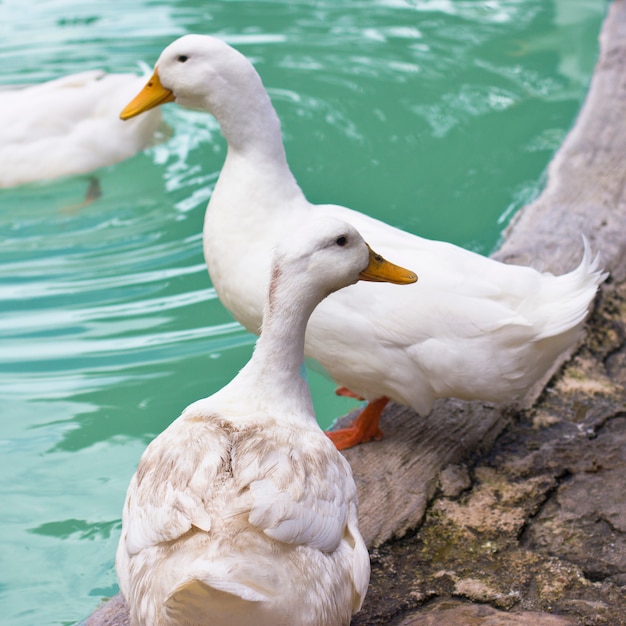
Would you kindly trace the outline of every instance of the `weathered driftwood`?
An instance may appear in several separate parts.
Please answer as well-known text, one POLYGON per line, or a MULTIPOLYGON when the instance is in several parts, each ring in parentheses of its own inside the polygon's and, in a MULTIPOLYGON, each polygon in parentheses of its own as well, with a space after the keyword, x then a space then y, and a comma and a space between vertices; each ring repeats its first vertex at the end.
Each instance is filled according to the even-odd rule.
MULTIPOLYGON (((507 262, 530 264, 559 274, 577 266, 582 252, 581 234, 585 234, 594 249, 600 252, 603 265, 619 283, 626 278, 626 0, 613 0, 602 30, 600 55, 587 99, 574 127, 550 164, 546 188, 536 202, 522 210, 505 233, 504 242, 494 257, 507 262)), ((431 414, 423 419, 405 407, 392 405, 386 410, 381 425, 386 437, 383 441, 358 447, 346 452, 359 487, 361 530, 369 546, 376 546, 418 525, 435 490, 440 473, 448 465, 460 463, 478 450, 489 448, 508 422, 507 408, 450 400, 439 402, 431 414)), ((128 624, 127 609, 119 593, 85 621, 85 626, 123 626, 128 624)), ((540 386, 529 395, 530 403, 536 399, 541 390, 540 386)))

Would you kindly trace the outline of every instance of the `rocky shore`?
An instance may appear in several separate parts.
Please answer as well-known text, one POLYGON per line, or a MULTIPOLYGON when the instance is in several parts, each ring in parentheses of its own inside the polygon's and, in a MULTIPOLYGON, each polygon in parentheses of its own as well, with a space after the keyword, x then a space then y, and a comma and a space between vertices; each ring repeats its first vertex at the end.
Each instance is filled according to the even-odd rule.
MULTIPOLYGON (((613 0, 601 32, 601 53, 586 102, 574 126, 549 167, 547 186, 537 201, 522 210, 505 234, 503 244, 494 256, 507 262, 530 264, 559 274, 576 266, 582 253, 581 233, 585 233, 610 275, 600 293, 583 341, 528 397, 524 407, 503 407, 449 400, 438 403, 432 414, 422 419, 403 406, 389 406, 381 422, 385 440, 346 451, 359 487, 361 528, 370 549, 372 564, 371 584, 363 610, 353 619, 352 626, 507 626, 626 625, 626 0, 613 0)), ((83 622, 85 626, 123 626, 129 623, 124 601, 118 594, 83 622)))

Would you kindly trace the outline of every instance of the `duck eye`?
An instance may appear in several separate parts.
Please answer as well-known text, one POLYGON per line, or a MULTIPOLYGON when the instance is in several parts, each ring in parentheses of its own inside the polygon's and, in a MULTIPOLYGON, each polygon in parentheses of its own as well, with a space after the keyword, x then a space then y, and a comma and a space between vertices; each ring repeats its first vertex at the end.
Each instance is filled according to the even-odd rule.
POLYGON ((185 63, 188 59, 189 57, 186 55, 180 55, 177 57, 177 61, 181 63, 185 63))
POLYGON ((336 241, 336 243, 337 245, 342 247, 346 245, 348 241, 347 237, 345 236, 340 236, 336 241))

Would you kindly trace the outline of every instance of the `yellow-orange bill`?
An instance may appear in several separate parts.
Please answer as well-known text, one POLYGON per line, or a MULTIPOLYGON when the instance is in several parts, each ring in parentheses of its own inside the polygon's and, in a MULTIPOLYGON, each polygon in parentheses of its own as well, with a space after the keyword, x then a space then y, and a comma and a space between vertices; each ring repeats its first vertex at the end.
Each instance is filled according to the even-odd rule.
POLYGON ((387 282, 397 284, 408 284, 415 283, 418 279, 416 274, 402 267, 396 265, 386 260, 380 255, 375 252, 368 246, 369 252, 369 265, 360 273, 359 278, 361 280, 377 282, 387 282))
POLYGON ((162 85, 158 74, 158 70, 155 69, 153 75, 142 89, 132 101, 124 108, 120 114, 121 120, 126 120, 162 104, 174 101, 175 99, 173 92, 162 85))

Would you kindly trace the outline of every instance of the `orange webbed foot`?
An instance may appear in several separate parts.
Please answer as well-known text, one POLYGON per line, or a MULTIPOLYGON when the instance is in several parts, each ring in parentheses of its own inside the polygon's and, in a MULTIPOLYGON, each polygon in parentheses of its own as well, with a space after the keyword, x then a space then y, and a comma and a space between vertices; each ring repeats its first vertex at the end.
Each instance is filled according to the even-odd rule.
POLYGON ((379 427, 379 422, 381 414, 389 399, 384 396, 371 402, 367 405, 352 424, 348 427, 336 430, 326 432, 327 436, 332 440, 338 450, 343 450, 369 441, 382 439, 383 434, 379 427))

